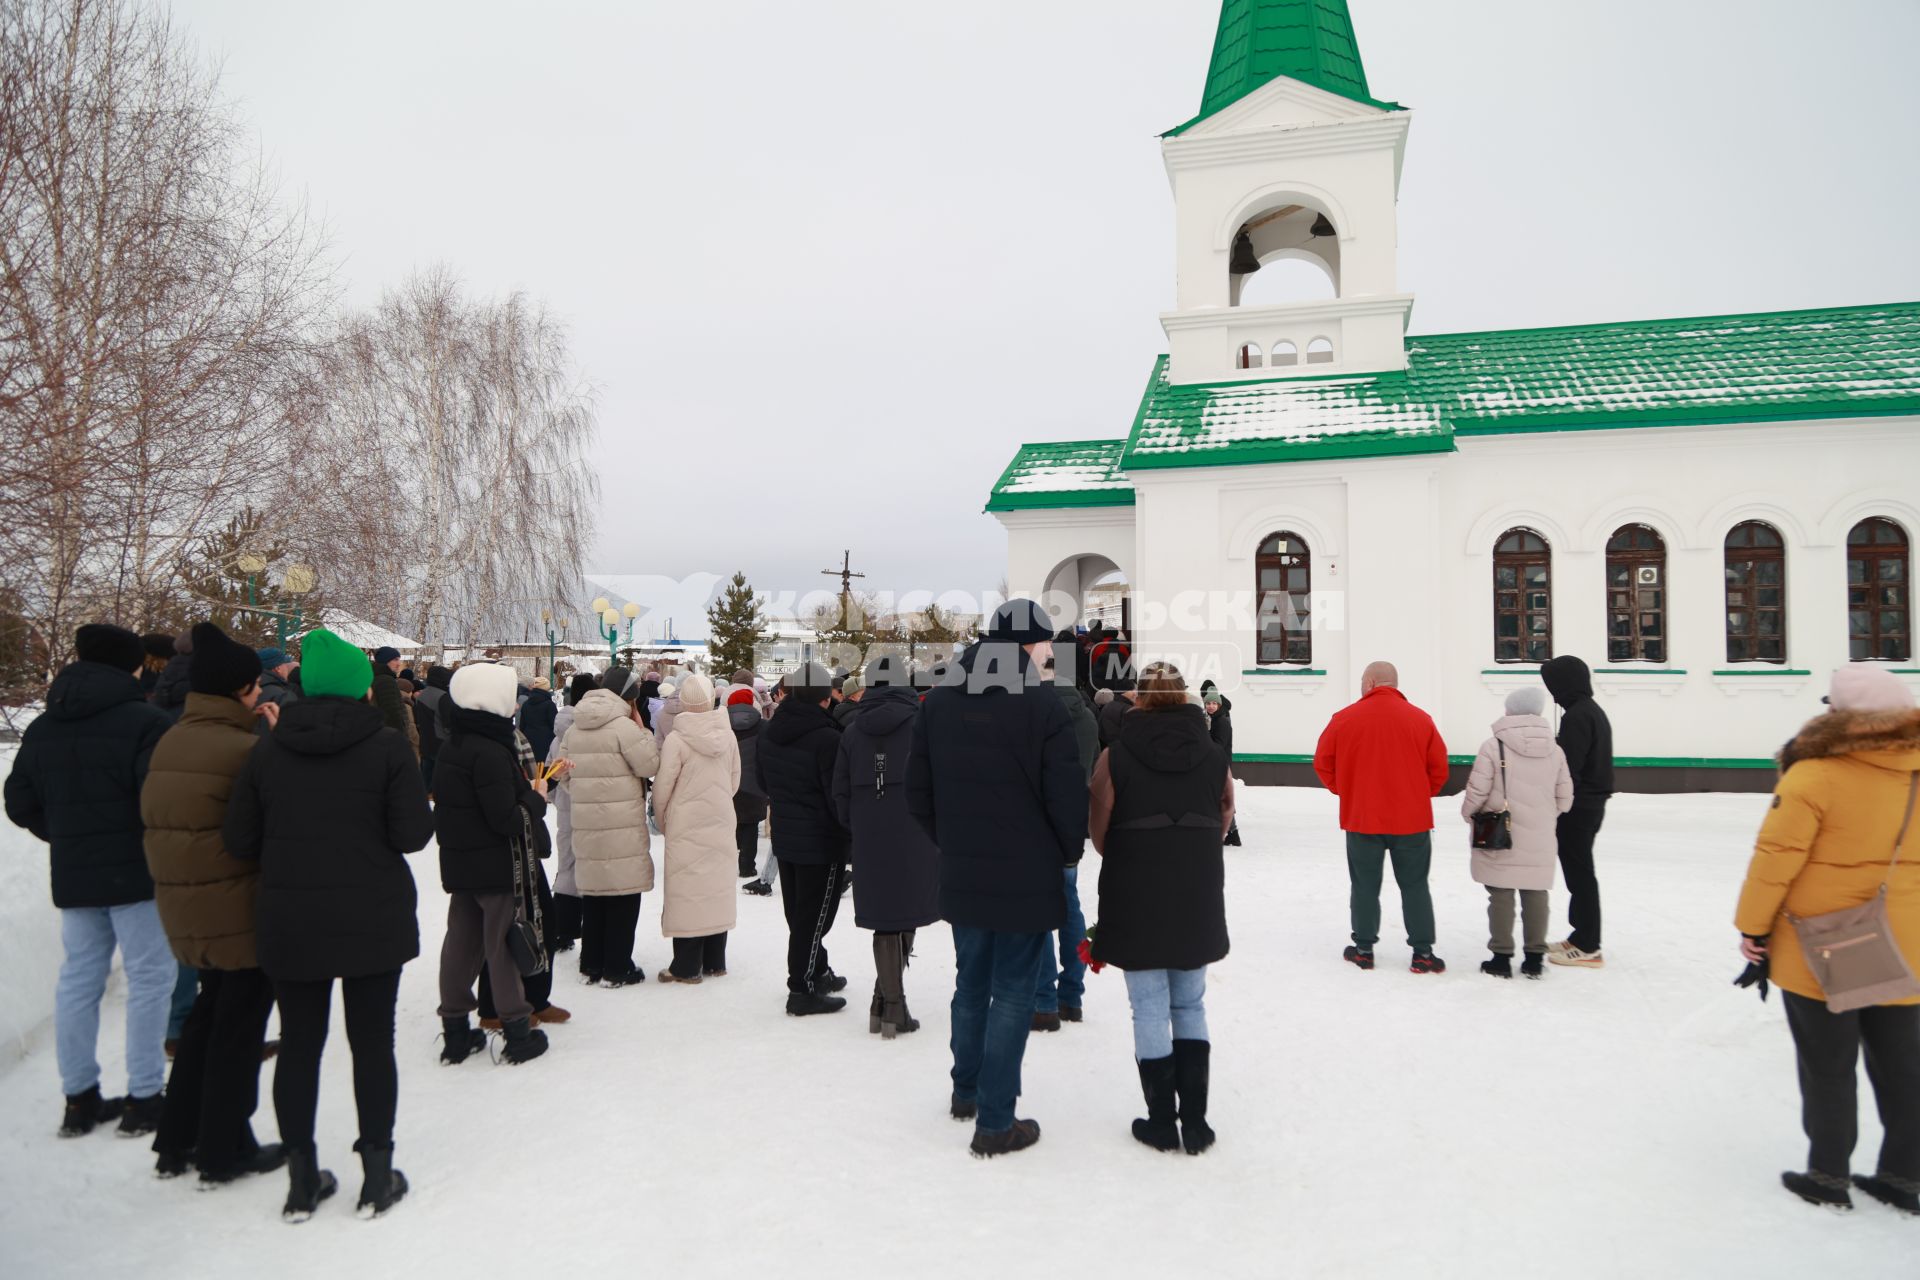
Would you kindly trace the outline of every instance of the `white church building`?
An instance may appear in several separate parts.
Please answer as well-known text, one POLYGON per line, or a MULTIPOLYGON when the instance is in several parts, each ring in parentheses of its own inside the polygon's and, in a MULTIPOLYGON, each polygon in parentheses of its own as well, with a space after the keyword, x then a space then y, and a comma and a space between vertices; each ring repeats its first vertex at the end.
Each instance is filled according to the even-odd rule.
POLYGON ((1253 782, 1307 781, 1312 748, 1329 715, 1355 698, 1368 660, 1393 660, 1410 698, 1434 714, 1457 762, 1469 760, 1510 688, 1537 680, 1541 660, 1564 653, 1586 659, 1613 724, 1622 790, 1768 788, 1773 749, 1813 712, 1832 670, 1853 661, 1887 665, 1920 691, 1910 610, 1914 539, 1920 535, 1920 303, 1458 334, 1409 334, 1414 298, 1397 287, 1397 191, 1412 112, 1370 95, 1345 0, 1225 0, 1199 114, 1161 139, 1176 210, 1176 309, 1160 316, 1167 340, 1124 437, 1023 445, 993 487, 987 507, 1008 532, 1008 584, 1084 621, 1088 591, 1123 584, 1135 659, 1171 658, 1233 699, 1237 773, 1253 782), (1241 297, 1260 271, 1299 271, 1298 262, 1326 275, 1332 297, 1261 304, 1241 297))

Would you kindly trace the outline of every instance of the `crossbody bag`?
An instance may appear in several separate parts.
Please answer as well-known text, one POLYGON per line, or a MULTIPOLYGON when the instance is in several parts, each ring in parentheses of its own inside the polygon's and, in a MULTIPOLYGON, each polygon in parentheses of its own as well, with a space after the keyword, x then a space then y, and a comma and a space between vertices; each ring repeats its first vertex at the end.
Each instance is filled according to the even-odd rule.
POLYGON ((1835 1014, 1920 997, 1920 984, 1893 934, 1889 905, 1890 880, 1900 857, 1920 793, 1920 770, 1910 775, 1906 807, 1891 857, 1876 894, 1864 904, 1810 917, 1787 916, 1798 936, 1808 964, 1825 995, 1827 1007, 1835 1014))

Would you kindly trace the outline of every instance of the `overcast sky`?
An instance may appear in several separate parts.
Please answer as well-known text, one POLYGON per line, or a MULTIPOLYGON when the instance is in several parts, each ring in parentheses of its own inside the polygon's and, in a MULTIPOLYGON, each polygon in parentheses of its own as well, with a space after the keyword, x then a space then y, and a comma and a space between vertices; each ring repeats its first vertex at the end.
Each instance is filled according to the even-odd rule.
MULTIPOLYGON (((263 4, 256 0, 177 0, 175 17, 216 58, 269 157, 328 223, 349 298, 363 304, 416 268, 445 261, 481 293, 524 288, 567 318, 577 359, 599 391, 602 504, 593 571, 676 576, 743 569, 763 589, 811 589, 848 546, 874 586, 905 589, 993 588, 1004 573, 1005 535, 980 507, 1019 441, 1125 435, 1162 334, 1156 316, 1172 304, 1171 203, 1155 137, 1197 109, 1218 10, 1215 0, 811 0, 263 4)), ((1400 287, 1415 292, 1414 333, 1920 299, 1920 98, 1912 88, 1920 2, 1904 0, 1351 0, 1372 92, 1415 109, 1400 200, 1400 287)))

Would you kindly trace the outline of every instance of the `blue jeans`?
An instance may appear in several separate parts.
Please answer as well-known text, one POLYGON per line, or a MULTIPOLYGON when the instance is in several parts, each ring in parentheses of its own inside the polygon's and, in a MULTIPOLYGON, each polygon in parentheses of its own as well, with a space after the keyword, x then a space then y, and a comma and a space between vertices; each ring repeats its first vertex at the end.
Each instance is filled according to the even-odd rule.
POLYGON ((1077 889, 1077 867, 1069 867, 1064 870, 1067 924, 1058 934, 1058 962, 1056 967, 1051 944, 1043 950, 1039 967, 1035 1001, 1036 1012, 1056 1012, 1062 1005, 1076 1009, 1083 1005, 1086 965, 1078 956, 1078 947, 1085 934, 1085 920, 1077 889))
POLYGON ((1128 971, 1124 974, 1133 1017, 1136 1058, 1143 1062, 1172 1056, 1174 1040, 1209 1041, 1204 1006, 1206 967, 1190 970, 1156 970, 1128 971))
POLYGON ((978 1101, 977 1128, 985 1133, 1011 1129, 1021 1088, 1020 1069, 1032 1022, 1035 975, 1052 934, 998 932, 953 924, 956 959, 956 988, 951 1007, 952 1090, 957 1098, 978 1101))
POLYGON ((169 1041, 176 1041, 182 1038, 184 1028, 198 994, 199 985, 198 971, 181 963, 178 967, 178 976, 171 995, 169 1013, 165 1038, 169 1041))
POLYGON ((163 1045, 170 1002, 179 971, 153 900, 108 908, 62 909, 63 962, 56 991, 56 1053, 64 1094, 72 1097, 100 1084, 101 1075, 96 1056, 100 1006, 117 944, 122 953, 128 988, 125 1033, 129 1094, 146 1098, 161 1092, 167 1068, 163 1045))

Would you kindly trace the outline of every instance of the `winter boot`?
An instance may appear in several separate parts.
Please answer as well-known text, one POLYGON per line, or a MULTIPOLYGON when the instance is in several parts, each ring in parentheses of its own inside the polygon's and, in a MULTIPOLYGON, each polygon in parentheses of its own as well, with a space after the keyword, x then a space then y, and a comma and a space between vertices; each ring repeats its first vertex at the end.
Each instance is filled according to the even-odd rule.
POLYGON ((192 1168, 194 1161, 191 1153, 167 1151, 158 1153, 154 1174, 157 1179, 168 1180, 182 1176, 192 1168))
POLYGON ((991 1158, 1024 1150, 1036 1144, 1040 1138, 1040 1128, 1034 1120, 1016 1119, 1008 1130, 995 1133, 988 1133, 977 1129, 970 1145, 971 1154, 977 1158, 991 1158))
MULTIPOLYGON (((548 1039, 545 1032, 532 1027, 529 1019, 525 1017, 506 1021, 504 1025, 505 1047, 501 1057, 510 1064, 518 1065, 539 1057, 548 1049, 548 1039)), ((372 1155, 371 1150, 363 1154, 372 1155)))
POLYGON ((103 1098, 97 1085, 79 1094, 66 1097, 62 1123, 57 1135, 63 1138, 72 1138, 86 1135, 99 1125, 110 1122, 120 1117, 126 1105, 126 1098, 103 1098))
POLYGON ((813 989, 820 994, 836 994, 846 989, 849 984, 847 979, 837 974, 830 967, 824 969, 814 980, 813 989))
POLYGON ((486 1035, 483 1030, 470 1026, 466 1015, 455 1016, 443 1017, 443 1048, 439 1059, 443 1065, 457 1065, 473 1054, 485 1051, 486 1035))
POLYGON ((1031 1019, 1030 1030, 1034 1032, 1058 1032, 1062 1027, 1062 1017, 1058 1011, 1042 1011, 1036 1010, 1032 1015, 1031 1019))
POLYGON ((389 1144, 375 1145, 362 1142, 354 1144, 363 1164, 363 1183, 356 1209, 357 1216, 364 1220, 381 1216, 402 1199, 408 1191, 408 1184, 404 1174, 392 1166, 393 1147, 389 1144))
POLYGON ((1538 980, 1544 978, 1545 966, 1543 953, 1530 953, 1524 956, 1520 971, 1523 976, 1529 979, 1538 980))
POLYGON ((145 1098, 128 1097, 115 1134, 123 1139, 144 1136, 155 1132, 159 1126, 164 1104, 162 1093, 158 1092, 145 1098))
POLYGON ((1210 1081, 1210 1042, 1203 1040, 1177 1040, 1173 1042, 1179 1116, 1184 1145, 1188 1155, 1199 1155, 1213 1145, 1216 1136, 1206 1119, 1210 1081))
POLYGON ((902 934, 896 933, 876 933, 874 940, 877 980, 881 996, 880 1033, 884 1039, 894 1039, 898 1034, 916 1032, 921 1024, 910 1016, 904 997, 905 950, 902 934))
POLYGON ((791 1016, 807 1016, 838 1012, 846 1007, 847 1001, 842 997, 816 992, 790 993, 786 1003, 786 1013, 791 1016))
POLYGON ((1874 1176, 1855 1175, 1852 1180, 1854 1185, 1873 1198, 1906 1214, 1920 1216, 1920 1181, 1899 1178, 1882 1172, 1874 1176))
POLYGON ((1481 963, 1480 971, 1487 975, 1505 979, 1513 978, 1512 957, 1508 954, 1494 952, 1489 960, 1481 963))
MULTIPOLYGON (((870 1006, 869 1025, 869 1034, 879 1034, 881 1029, 881 1018, 884 1008, 884 1002, 877 979, 870 1006)), ((878 952, 878 938, 876 934, 875 947, 878 952)))
POLYGON ((1083 1008, 1079 1006, 1070 1006, 1062 1003, 1059 1012, 1063 1023, 1083 1023, 1083 1008))
POLYGON ((272 1143, 259 1146, 227 1167, 216 1169, 202 1169, 198 1182, 200 1190, 210 1190, 245 1177, 275 1171, 287 1163, 288 1155, 282 1144, 272 1143))
POLYGON ((963 1099, 956 1093, 950 1099, 950 1117, 957 1121, 971 1121, 977 1118, 977 1101, 973 1099, 963 1099))
POLYGON ((1178 1152, 1181 1147, 1181 1137, 1176 1124, 1176 1059, 1171 1055, 1161 1058, 1137 1061, 1137 1067, 1148 1112, 1147 1118, 1133 1120, 1132 1133, 1136 1140, 1160 1152, 1178 1152))
POLYGON ((290 1190, 283 1209, 283 1219, 291 1223, 305 1222, 312 1217, 319 1204, 337 1192, 337 1181, 331 1172, 318 1168, 316 1152, 311 1148, 300 1150, 289 1150, 287 1160, 290 1177, 290 1190))
POLYGON ((1810 1204, 1841 1211, 1850 1211, 1854 1208, 1848 1189, 1848 1179, 1816 1171, 1809 1171, 1805 1173, 1786 1172, 1781 1175, 1782 1184, 1788 1190, 1810 1204))
POLYGON ((546 1008, 535 1010, 532 1016, 532 1021, 537 1025, 553 1025, 564 1024, 570 1021, 572 1015, 569 1011, 556 1005, 549 1004, 546 1008))
POLYGON ((1430 951, 1414 952, 1410 966, 1410 972, 1417 974, 1443 974, 1447 971, 1445 962, 1430 951))
POLYGON ((1343 950, 1343 959, 1362 970, 1369 971, 1375 967, 1374 953, 1371 947, 1360 947, 1356 945, 1350 945, 1343 950))

